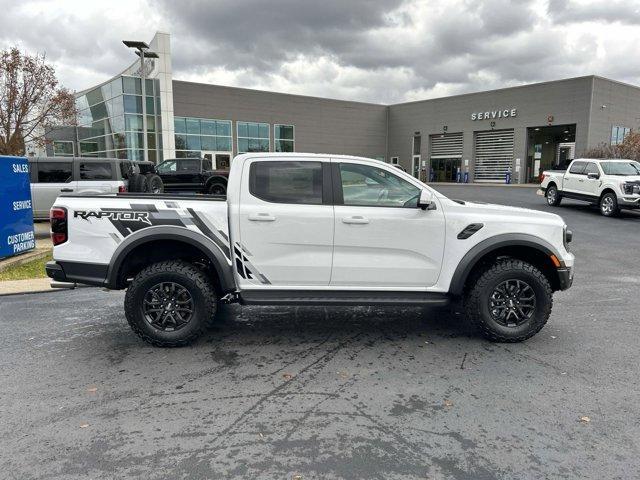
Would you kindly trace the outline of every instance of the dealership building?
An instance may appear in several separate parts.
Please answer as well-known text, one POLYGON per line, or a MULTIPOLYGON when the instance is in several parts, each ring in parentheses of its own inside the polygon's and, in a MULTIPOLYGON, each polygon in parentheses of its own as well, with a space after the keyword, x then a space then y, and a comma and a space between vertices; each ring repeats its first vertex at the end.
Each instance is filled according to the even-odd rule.
POLYGON ((303 152, 348 154, 373 158, 400 165, 415 176, 428 181, 503 182, 508 171, 514 183, 533 182, 541 170, 563 164, 593 147, 618 143, 640 123, 640 88, 597 76, 588 76, 406 103, 386 105, 287 94, 174 80, 172 76, 170 34, 158 32, 149 45, 158 58, 146 58, 143 73, 140 60, 108 81, 77 94, 79 125, 51 132, 47 155, 109 157, 143 159, 143 100, 147 116, 146 129, 149 159, 156 162, 175 157, 210 157, 218 168, 227 169, 234 155, 246 152, 303 152), (146 99, 142 97, 141 72, 145 78, 146 99))

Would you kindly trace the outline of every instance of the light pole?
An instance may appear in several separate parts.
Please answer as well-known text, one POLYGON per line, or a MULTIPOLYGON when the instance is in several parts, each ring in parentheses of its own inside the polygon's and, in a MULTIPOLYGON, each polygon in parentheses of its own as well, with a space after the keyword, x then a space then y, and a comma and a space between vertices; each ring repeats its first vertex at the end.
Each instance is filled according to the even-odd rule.
POLYGON ((155 52, 148 51, 149 46, 146 42, 123 40, 123 42, 127 47, 135 49, 137 54, 140 58, 140 74, 141 82, 142 104, 142 115, 143 123, 142 121, 143 135, 143 157, 145 161, 148 161, 148 149, 147 126, 146 103, 146 79, 144 62, 145 58, 159 58, 155 52))

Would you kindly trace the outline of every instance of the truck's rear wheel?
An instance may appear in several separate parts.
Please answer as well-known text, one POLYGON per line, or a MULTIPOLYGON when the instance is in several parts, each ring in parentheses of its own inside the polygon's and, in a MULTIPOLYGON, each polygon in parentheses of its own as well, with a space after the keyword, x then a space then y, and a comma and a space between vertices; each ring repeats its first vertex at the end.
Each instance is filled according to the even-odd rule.
POLYGON ((125 293, 125 315, 133 331, 144 340, 156 346, 174 347, 187 345, 200 336, 213 322, 216 311, 217 299, 215 291, 206 275, 194 265, 183 261, 165 261, 150 265, 137 274, 125 293))
POLYGON ((226 185, 220 182, 211 182, 207 187, 207 193, 211 195, 226 195, 227 187, 226 185))
POLYGON ((562 198, 556 186, 554 185, 550 185, 552 186, 549 186, 546 192, 546 196, 548 205, 553 206, 559 206, 562 198))
POLYGON ((488 340, 502 342, 518 342, 530 338, 543 328, 550 315, 553 301, 551 287, 547 278, 539 269, 528 263, 516 259, 507 258, 498 260, 484 271, 471 279, 472 284, 468 286, 464 299, 466 316, 488 340))

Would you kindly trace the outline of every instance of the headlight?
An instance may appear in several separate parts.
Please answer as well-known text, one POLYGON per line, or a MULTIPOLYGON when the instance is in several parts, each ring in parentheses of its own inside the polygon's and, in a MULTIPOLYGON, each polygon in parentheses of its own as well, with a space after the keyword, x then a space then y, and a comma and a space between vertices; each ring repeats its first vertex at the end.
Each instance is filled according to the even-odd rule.
POLYGON ((624 194, 631 195, 640 194, 640 184, 634 183, 629 183, 625 182, 621 184, 621 190, 622 190, 624 194))

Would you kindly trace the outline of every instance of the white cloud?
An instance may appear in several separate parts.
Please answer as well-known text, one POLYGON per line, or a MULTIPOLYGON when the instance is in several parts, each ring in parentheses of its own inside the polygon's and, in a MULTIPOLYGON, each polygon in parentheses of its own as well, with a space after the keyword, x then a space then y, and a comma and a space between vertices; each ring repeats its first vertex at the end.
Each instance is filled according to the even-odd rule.
POLYGON ((634 61, 640 40, 640 5, 639 1, 547 0, 450 0, 442 3, 425 0, 325 0, 311 3, 298 0, 185 0, 178 2, 171 0, 116 0, 106 3, 79 1, 24 1, 20 4, 0 0, 3 16, 0 47, 16 45, 31 52, 45 52, 54 65, 63 84, 78 91, 109 78, 131 63, 133 56, 120 42, 125 38, 150 40, 157 29, 173 33, 174 78, 219 84, 380 103, 400 102, 574 76, 597 74, 636 84, 640 83, 640 64, 634 61))

